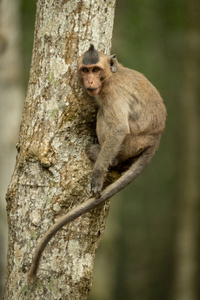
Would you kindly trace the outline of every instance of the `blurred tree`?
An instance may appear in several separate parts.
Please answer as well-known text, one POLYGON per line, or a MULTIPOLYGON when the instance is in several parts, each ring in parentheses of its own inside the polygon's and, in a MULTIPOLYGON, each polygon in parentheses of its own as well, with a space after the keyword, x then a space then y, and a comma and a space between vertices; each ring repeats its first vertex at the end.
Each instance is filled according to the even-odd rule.
POLYGON ((21 48, 23 56, 22 55, 23 69, 23 84, 25 89, 27 89, 28 82, 29 78, 31 61, 31 58, 33 46, 34 25, 35 21, 36 5, 37 0, 21 0, 21 8, 20 12, 21 22, 21 34, 22 38, 21 39, 22 41, 21 48))
POLYGON ((199 299, 199 281, 200 277, 199 266, 200 257, 199 252, 200 214, 199 210, 200 180, 200 162, 199 158, 200 148, 200 120, 199 116, 200 110, 199 99, 200 87, 199 83, 200 73, 200 2, 197 0, 186 0, 187 21, 187 25, 185 37, 185 43, 183 53, 183 74, 182 79, 183 81, 181 93, 181 114, 182 118, 180 134, 181 142, 179 151, 181 160, 180 165, 180 195, 177 213, 177 222, 176 245, 174 291, 172 299, 177 300, 195 300, 199 299))
POLYGON ((22 65, 20 44, 21 40, 20 31, 20 0, 11 1, 13 0, 1 0, 0 3, 0 254, 0 299, 3 299, 3 291, 5 272, 7 241, 7 229, 5 207, 5 198, 6 190, 10 181, 14 166, 16 153, 15 146, 17 141, 22 105, 24 98, 24 92, 22 82, 22 65))
POLYGON ((28 286, 26 278, 36 243, 47 229, 56 219, 70 209, 90 196, 89 183, 92 165, 87 157, 85 150, 86 145, 92 142, 94 134, 95 106, 78 88, 76 70, 78 57, 87 49, 90 42, 95 42, 96 47, 101 51, 108 53, 110 49, 115 5, 115 0, 102 3, 95 1, 82 2, 72 0, 63 2, 38 0, 37 9, 32 63, 28 88, 20 130, 17 160, 13 176, 7 194, 9 233, 9 241, 7 275, 5 299, 56 299, 86 299, 91 286, 92 274, 95 251, 103 233, 108 209, 108 202, 80 218, 58 233, 49 246, 53 251, 47 251, 43 257, 39 275, 41 279, 28 286))

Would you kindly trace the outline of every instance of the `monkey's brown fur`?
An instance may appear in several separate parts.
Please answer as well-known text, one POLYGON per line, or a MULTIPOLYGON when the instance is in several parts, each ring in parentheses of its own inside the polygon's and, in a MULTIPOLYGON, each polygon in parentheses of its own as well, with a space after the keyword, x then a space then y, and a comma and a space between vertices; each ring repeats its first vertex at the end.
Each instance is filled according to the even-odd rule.
POLYGON ((65 215, 52 226, 43 237, 36 249, 31 268, 28 275, 29 280, 35 277, 43 250, 49 241, 59 229, 76 218, 110 198, 119 191, 125 187, 139 175, 150 162, 159 146, 161 136, 165 126, 166 110, 159 93, 156 89, 141 73, 124 67, 116 61, 116 55, 108 56, 103 54, 95 50, 92 44, 88 51, 83 54, 79 60, 79 78, 80 82, 86 89, 89 95, 94 96, 99 106, 99 110, 97 116, 97 125, 96 129, 99 145, 92 145, 88 152, 91 159, 95 162, 92 176, 91 187, 94 197, 88 200, 65 215), (130 168, 115 182, 109 186, 101 193, 104 177, 109 167, 125 162, 128 158, 136 158, 130 168))

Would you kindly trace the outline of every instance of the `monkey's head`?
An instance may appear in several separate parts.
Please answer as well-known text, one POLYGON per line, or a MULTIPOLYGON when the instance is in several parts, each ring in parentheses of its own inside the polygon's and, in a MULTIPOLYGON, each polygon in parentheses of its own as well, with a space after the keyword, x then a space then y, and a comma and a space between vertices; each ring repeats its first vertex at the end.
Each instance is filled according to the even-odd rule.
POLYGON ((95 51, 94 45, 91 44, 88 50, 80 57, 79 62, 78 70, 79 72, 79 78, 80 82, 85 88, 87 92, 90 96, 95 96, 99 94, 105 81, 109 79, 112 75, 113 72, 114 74, 117 70, 117 62, 116 55, 108 56, 96 50, 95 51))

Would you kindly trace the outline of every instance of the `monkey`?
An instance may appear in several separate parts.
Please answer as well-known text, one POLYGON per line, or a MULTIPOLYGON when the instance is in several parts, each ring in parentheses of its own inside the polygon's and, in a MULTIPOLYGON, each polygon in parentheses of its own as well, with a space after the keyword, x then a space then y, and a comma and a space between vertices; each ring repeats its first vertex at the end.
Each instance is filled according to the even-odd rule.
POLYGON ((98 106, 96 129, 98 144, 93 144, 88 151, 88 156, 94 163, 91 182, 91 190, 93 197, 73 209, 58 220, 45 234, 36 248, 31 268, 28 275, 29 281, 35 277, 43 251, 49 241, 56 233, 60 228, 107 200, 131 183, 149 164, 159 146, 161 137, 165 127, 166 113, 166 109, 162 99, 158 91, 148 80, 145 76, 134 70, 125 67, 119 63, 115 54, 109 56, 95 49, 92 43, 88 50, 79 58, 78 65, 78 78, 80 83, 89 95, 93 97, 98 106), (126 170, 115 182, 111 184, 102 191, 105 176, 110 168, 124 163, 130 159, 134 159, 128 170, 126 170))

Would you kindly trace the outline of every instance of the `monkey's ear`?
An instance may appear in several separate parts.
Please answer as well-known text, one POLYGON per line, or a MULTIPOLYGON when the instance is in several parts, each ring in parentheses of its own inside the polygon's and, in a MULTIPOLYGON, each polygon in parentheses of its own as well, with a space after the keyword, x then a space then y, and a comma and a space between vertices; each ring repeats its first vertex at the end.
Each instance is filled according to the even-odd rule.
POLYGON ((117 58, 116 54, 112 54, 114 55, 111 55, 109 59, 110 59, 110 69, 112 73, 115 73, 117 70, 117 58))

